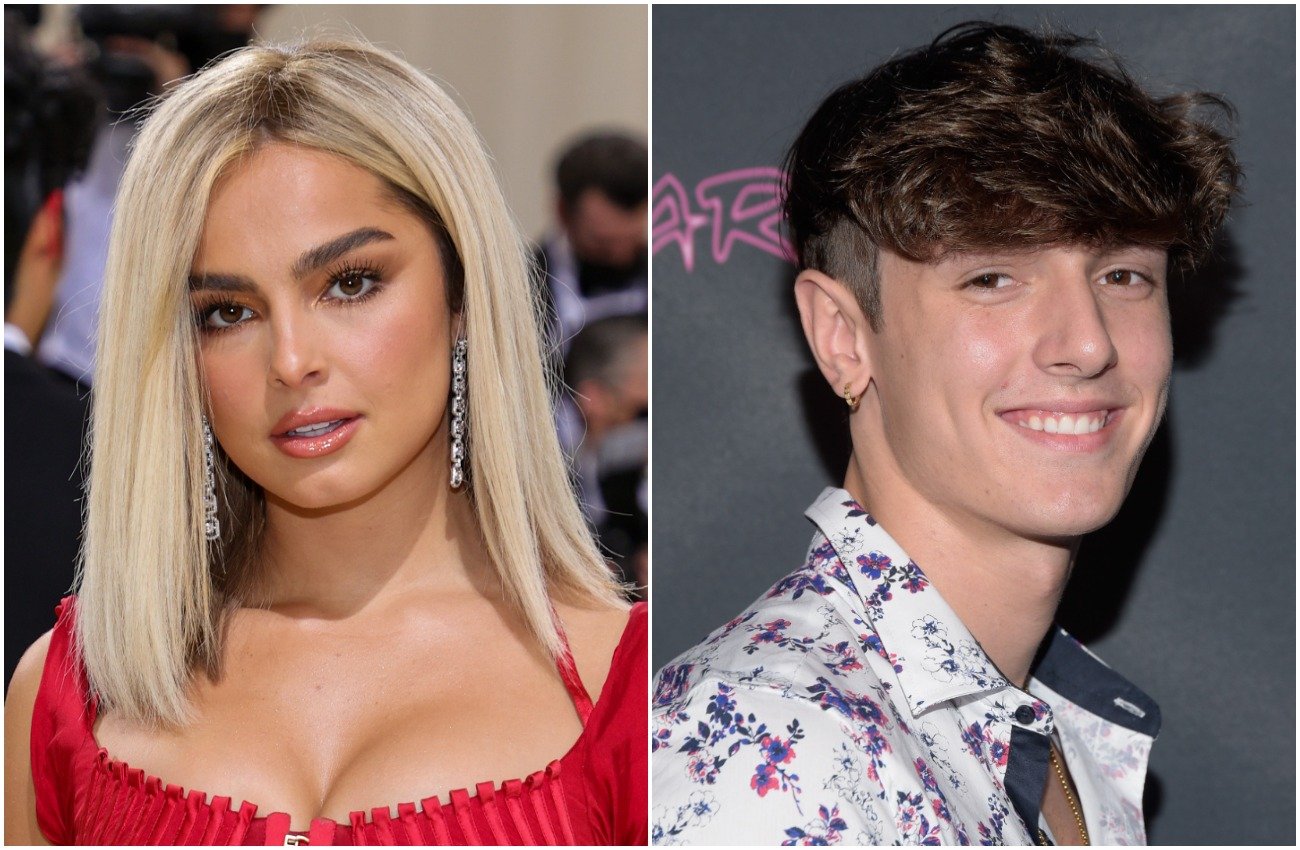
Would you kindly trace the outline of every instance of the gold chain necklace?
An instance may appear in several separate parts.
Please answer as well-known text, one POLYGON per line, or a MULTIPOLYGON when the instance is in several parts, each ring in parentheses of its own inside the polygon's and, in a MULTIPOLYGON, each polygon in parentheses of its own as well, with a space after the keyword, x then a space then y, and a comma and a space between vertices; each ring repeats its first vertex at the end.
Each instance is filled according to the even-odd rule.
MULTIPOLYGON (((1063 768, 1057 756, 1055 747, 1049 741, 1049 758, 1066 796, 1067 802, 1075 819, 1084 846, 1090 846, 1089 837, 1078 801, 1071 790, 1063 768)), ((1050 845, 1046 833, 1039 827, 1038 834, 1039 844, 1045 846, 1050 845)))

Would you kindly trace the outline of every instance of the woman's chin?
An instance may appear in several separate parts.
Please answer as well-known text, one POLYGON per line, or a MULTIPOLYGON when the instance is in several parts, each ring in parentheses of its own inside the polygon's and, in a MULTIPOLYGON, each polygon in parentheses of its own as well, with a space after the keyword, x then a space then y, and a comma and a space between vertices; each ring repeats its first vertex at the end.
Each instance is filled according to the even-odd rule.
POLYGON ((353 483, 349 486, 296 486, 276 489, 264 488, 268 503, 289 513, 301 516, 319 516, 346 509, 364 501, 373 492, 353 483))

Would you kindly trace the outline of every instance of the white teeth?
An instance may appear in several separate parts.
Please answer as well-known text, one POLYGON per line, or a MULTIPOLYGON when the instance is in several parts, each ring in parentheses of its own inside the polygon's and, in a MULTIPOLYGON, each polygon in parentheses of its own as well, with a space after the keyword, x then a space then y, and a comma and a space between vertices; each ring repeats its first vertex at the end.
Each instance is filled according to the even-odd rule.
POLYGON ((332 430, 344 420, 339 419, 328 422, 305 426, 286 432, 286 436, 305 437, 319 436, 332 430))
POLYGON ((1109 417, 1108 411, 1097 414, 1087 414, 1051 416, 1041 417, 1033 414, 1026 420, 1018 420, 1017 424, 1026 429, 1054 434, 1079 435, 1094 433, 1104 428, 1109 417))

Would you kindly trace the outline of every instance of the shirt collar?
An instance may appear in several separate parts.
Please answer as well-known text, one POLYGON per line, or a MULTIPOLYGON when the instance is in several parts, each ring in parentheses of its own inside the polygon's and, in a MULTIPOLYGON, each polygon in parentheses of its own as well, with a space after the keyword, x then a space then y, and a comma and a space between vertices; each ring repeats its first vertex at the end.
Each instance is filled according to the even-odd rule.
MULTIPOLYGON (((839 488, 826 488, 805 514, 818 526, 850 579, 849 585, 863 606, 859 609, 879 639, 874 651, 891 660, 908 705, 916 717, 941 702, 1014 688, 998 670, 963 623, 904 550, 848 492, 839 488)), ((1154 738, 1159 730, 1162 715, 1156 702, 1090 652, 1065 631, 1054 626, 1041 647, 1031 672, 1030 692, 1041 682, 1074 704, 1111 723, 1154 738)))
POLYGON ((1036 683, 1041 683, 1079 707, 1104 720, 1140 734, 1155 738, 1161 726, 1161 711, 1153 699, 1107 665, 1063 629, 1054 628, 1045 641, 1031 673, 1030 692, 1034 691, 1036 683))
POLYGON ((842 488, 827 488, 805 513, 822 532, 852 580, 852 586, 862 604, 861 611, 878 638, 877 653, 891 660, 910 710, 917 716, 939 703, 966 696, 1000 690, 1009 684, 939 593, 896 541, 842 488))

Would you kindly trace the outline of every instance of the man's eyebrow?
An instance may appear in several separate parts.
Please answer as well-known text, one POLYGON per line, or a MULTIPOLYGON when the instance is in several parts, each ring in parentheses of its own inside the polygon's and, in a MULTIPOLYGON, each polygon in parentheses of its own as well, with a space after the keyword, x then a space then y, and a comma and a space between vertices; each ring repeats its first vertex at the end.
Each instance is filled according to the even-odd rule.
POLYGON ((979 264, 998 261, 1014 260, 1028 256, 1042 249, 1028 248, 1010 249, 988 248, 975 247, 967 249, 952 250, 939 255, 934 262, 939 263, 951 262, 957 264, 979 264))
POLYGON ((394 236, 386 231, 373 227, 363 227, 338 237, 302 253, 293 265, 291 272, 295 278, 301 279, 358 247, 377 241, 394 240, 394 236))

